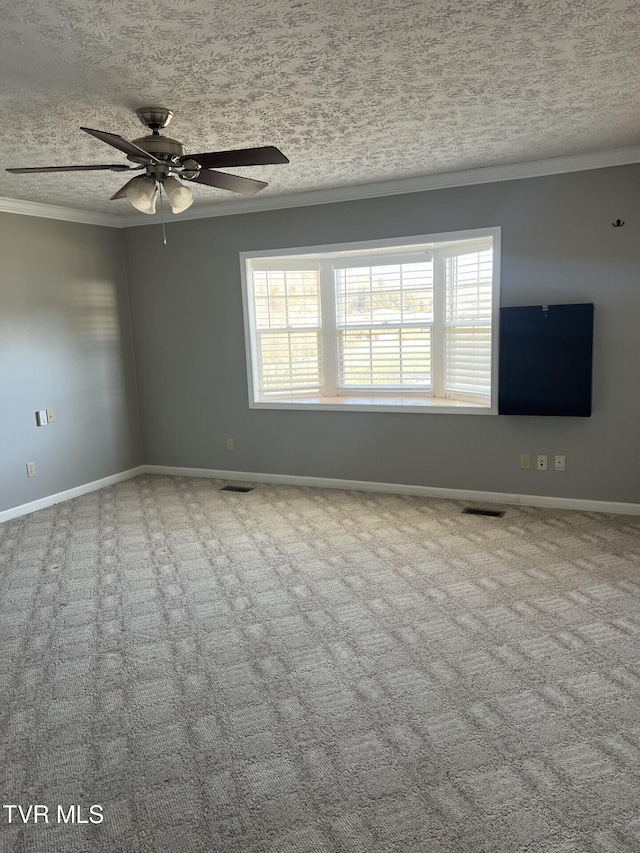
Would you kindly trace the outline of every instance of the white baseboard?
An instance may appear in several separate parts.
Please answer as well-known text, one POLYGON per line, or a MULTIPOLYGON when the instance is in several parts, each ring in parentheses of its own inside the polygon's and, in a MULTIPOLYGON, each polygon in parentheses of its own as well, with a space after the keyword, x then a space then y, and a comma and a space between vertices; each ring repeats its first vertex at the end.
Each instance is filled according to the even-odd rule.
POLYGON ((163 475, 210 478, 234 481, 291 485, 411 495, 471 502, 490 503, 594 512, 635 515, 640 515, 640 504, 548 496, 508 494, 508 493, 454 489, 414 485, 372 482, 304 476, 178 467, 172 466, 144 465, 144 473, 163 475))
POLYGON ((277 484, 410 495, 480 503, 491 503, 582 511, 634 515, 640 515, 640 504, 548 496, 524 495, 496 492, 442 488, 437 487, 292 475, 153 465, 143 465, 18 506, 0 512, 0 523, 19 517, 67 500, 101 489, 146 473, 150 474, 207 478, 233 481, 277 484))
POLYGON ((47 496, 31 502, 15 507, 0 512, 0 523, 25 515, 50 506, 57 503, 66 501, 80 496, 132 478, 141 474, 145 473, 145 466, 140 466, 103 478, 99 480, 84 484, 62 492, 47 496))

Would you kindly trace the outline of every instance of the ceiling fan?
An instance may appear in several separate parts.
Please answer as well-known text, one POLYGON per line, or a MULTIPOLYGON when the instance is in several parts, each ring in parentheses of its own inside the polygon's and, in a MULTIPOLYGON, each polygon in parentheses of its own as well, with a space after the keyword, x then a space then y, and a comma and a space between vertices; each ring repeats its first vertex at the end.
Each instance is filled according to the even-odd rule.
POLYGON ((119 172, 145 171, 133 177, 112 196, 111 200, 127 197, 136 209, 148 214, 155 214, 157 198, 163 188, 174 214, 187 209, 193 202, 193 193, 182 181, 192 182, 248 195, 252 195, 267 187, 266 182, 217 171, 217 168, 288 163, 288 159, 277 147, 269 146, 188 155, 182 142, 161 135, 159 131, 168 125, 173 115, 171 110, 155 107, 144 107, 135 111, 139 119, 152 133, 129 142, 118 134, 82 127, 83 131, 125 153, 134 166, 123 164, 11 168, 5 170, 17 174, 54 172, 107 170, 119 172))

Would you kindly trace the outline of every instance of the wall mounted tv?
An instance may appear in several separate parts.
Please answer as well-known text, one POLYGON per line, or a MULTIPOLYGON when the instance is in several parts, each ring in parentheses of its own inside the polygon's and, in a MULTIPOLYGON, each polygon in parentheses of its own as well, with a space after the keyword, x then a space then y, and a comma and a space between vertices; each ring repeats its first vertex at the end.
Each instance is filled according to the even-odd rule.
POLYGON ((594 303, 547 305, 500 308, 499 390, 499 413, 507 415, 575 416, 586 417, 591 415, 593 327, 594 303))

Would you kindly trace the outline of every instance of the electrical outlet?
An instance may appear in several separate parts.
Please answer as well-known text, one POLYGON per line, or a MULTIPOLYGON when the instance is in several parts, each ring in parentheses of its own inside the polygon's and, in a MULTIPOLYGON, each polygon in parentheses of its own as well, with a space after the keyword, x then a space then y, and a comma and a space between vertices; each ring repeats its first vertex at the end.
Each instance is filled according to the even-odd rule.
POLYGON ((55 413, 53 409, 49 407, 46 411, 46 415, 48 423, 53 423, 55 420, 55 413))
POLYGON ((35 464, 34 462, 28 462, 30 463, 26 463, 27 477, 29 478, 34 477, 36 473, 35 464))
POLYGON ((566 469, 565 464, 566 466, 566 459, 565 455, 556 455, 554 458, 554 467, 556 471, 564 472, 566 469))
POLYGON ((235 449, 235 443, 233 438, 228 438, 227 441, 227 450, 230 451, 234 451, 235 449))
POLYGON ((531 466, 530 454, 526 453, 522 453, 520 456, 520 465, 521 469, 529 470, 531 466))
POLYGON ((547 471, 547 455, 537 455, 536 469, 540 471, 547 471))

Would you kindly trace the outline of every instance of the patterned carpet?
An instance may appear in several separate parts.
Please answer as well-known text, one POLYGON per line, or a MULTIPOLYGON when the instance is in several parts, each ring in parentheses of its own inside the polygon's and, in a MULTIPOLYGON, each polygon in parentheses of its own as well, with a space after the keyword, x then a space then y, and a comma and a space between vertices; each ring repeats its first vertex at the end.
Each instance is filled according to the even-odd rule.
POLYGON ((519 853, 616 853, 640 849, 640 518, 508 507, 502 519, 462 515, 459 503, 413 497, 261 485, 247 495, 221 491, 219 480, 143 476, 0 526, 1 655, 4 758, 1 765, 3 804, 47 805, 49 823, 25 824, 15 809, 0 816, 0 849, 6 853, 519 853), (57 807, 78 804, 84 821, 90 805, 102 805, 103 823, 59 824, 57 807))

